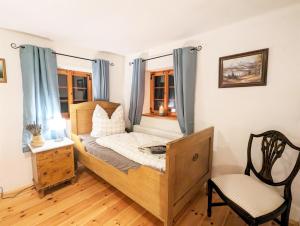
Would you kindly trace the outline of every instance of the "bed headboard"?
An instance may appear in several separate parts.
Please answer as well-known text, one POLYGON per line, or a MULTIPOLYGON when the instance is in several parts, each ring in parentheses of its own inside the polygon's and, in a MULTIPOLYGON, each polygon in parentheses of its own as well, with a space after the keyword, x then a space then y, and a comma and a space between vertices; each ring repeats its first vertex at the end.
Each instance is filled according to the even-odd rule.
POLYGON ((92 102, 87 102, 76 104, 72 104, 70 107, 71 130, 73 134, 83 134, 90 133, 92 129, 92 118, 94 110, 97 104, 101 106, 104 110, 105 109, 109 116, 110 118, 115 109, 121 104, 104 101, 94 101, 92 102))

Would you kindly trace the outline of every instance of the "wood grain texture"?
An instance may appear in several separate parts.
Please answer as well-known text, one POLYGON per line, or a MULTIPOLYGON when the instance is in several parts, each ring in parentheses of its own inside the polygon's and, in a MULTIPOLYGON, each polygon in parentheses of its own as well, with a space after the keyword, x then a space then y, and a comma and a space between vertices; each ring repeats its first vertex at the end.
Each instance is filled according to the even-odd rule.
POLYGON ((173 141, 167 144, 166 157, 166 172, 161 172, 147 166, 142 166, 135 169, 131 169, 126 173, 120 171, 106 162, 92 155, 87 152, 78 135, 85 133, 90 133, 92 128, 92 115, 97 103, 102 107, 111 115, 118 105, 118 104, 102 101, 97 101, 71 105, 71 109, 72 139, 75 143, 79 162, 115 187, 155 216, 164 222, 164 226, 171 226, 175 220, 185 208, 187 203, 197 194, 211 176, 213 138, 214 128, 209 128, 193 134, 173 141), (182 179, 185 183, 181 183, 182 179))
POLYGON ((36 190, 39 191, 41 196, 43 196, 45 189, 58 184, 67 180, 71 180, 75 177, 74 166, 74 156, 73 145, 68 145, 68 146, 57 148, 43 152, 36 153, 32 153, 32 158, 33 180, 36 190))
POLYGON ((77 104, 72 104, 70 107, 70 113, 71 127, 72 133, 77 134, 83 134, 90 133, 92 129, 92 116, 95 108, 97 104, 104 108, 108 114, 110 118, 112 114, 119 105, 118 103, 114 103, 105 101, 95 101, 93 102, 88 102, 77 104))
MULTIPOLYGON (((79 173, 78 181, 72 185, 67 183, 51 189, 51 193, 47 194, 44 198, 40 199, 37 193, 33 188, 24 192, 17 197, 13 199, 0 200, 0 226, 28 225, 32 226, 39 225, 47 226, 60 225, 70 225, 121 226, 161 226, 164 224, 157 218, 93 173, 87 170, 84 170, 79 173)), ((201 193, 190 202, 186 210, 179 219, 175 222, 175 226, 206 226, 210 225, 221 226, 246 226, 244 222, 227 207, 217 207, 213 209, 213 215, 211 219, 206 216, 207 200, 207 196, 201 193)), ((267 223, 262 226, 271 226, 276 225, 275 223, 267 223)), ((214 201, 219 201, 218 195, 214 195, 214 201)), ((289 224, 293 226, 297 224, 289 224)))
POLYGON ((163 100, 162 98, 164 108, 165 116, 163 116, 176 118, 176 112, 170 112, 169 109, 168 105, 169 99, 169 76, 174 76, 174 70, 172 69, 164 69, 166 70, 154 71, 150 72, 150 114, 155 115, 153 116, 158 115, 159 111, 154 109, 155 94, 155 90, 159 88, 163 89, 164 90, 163 94, 163 100), (159 76, 164 76, 164 86, 162 87, 155 87, 155 77, 161 77, 159 76))
MULTIPOLYGON (((74 100, 74 96, 73 87, 74 89, 73 78, 74 76, 79 77, 83 77, 87 79, 87 101, 92 101, 92 78, 91 80, 92 74, 88 72, 77 71, 64 69, 58 68, 57 73, 58 71, 58 76, 66 76, 67 80, 67 87, 67 92, 68 96, 67 101, 69 109, 70 109, 70 105, 73 104, 74 100)), ((68 112, 62 113, 62 116, 65 118, 69 118, 69 110, 68 112)))

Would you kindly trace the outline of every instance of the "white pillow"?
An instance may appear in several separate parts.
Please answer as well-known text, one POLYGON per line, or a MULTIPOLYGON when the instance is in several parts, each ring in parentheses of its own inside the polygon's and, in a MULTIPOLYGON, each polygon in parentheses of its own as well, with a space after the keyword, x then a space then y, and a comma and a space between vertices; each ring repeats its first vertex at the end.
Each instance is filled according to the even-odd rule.
POLYGON ((107 113, 101 106, 97 105, 94 111, 92 121, 92 129, 91 136, 95 137, 99 137, 111 135, 125 132, 125 122, 124 118, 123 109, 121 105, 117 107, 117 108, 113 113, 110 119, 109 118, 107 113))

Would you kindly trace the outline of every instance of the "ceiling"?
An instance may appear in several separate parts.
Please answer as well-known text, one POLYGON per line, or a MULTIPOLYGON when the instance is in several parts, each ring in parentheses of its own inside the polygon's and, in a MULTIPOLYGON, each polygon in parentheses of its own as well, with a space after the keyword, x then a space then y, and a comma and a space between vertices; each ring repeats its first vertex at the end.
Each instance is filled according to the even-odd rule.
POLYGON ((163 44, 170 41, 184 38, 238 21, 274 10, 278 8, 300 2, 297 0, 25 0, 6 0, 1 2, 0 27, 28 33, 48 38, 55 41, 62 41, 99 51, 105 51, 114 52, 120 54, 127 54, 136 52, 163 44))

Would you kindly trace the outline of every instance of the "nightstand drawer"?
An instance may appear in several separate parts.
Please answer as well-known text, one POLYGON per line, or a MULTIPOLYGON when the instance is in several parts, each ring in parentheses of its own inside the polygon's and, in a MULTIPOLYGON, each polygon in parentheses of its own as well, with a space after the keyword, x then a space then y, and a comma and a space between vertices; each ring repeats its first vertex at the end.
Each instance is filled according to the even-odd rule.
POLYGON ((56 166, 61 165, 61 167, 65 167, 74 166, 74 161, 73 152, 63 155, 59 155, 55 157, 45 159, 37 161, 36 166, 37 164, 37 169, 40 170, 46 168, 52 168, 56 166))
POLYGON ((53 153, 51 150, 49 151, 38 153, 37 152, 36 157, 37 161, 46 160, 52 160, 53 158, 53 153))
POLYGON ((54 160, 63 159, 73 159, 73 146, 68 146, 66 147, 53 150, 53 158, 54 160))
POLYGON ((50 168, 41 168, 39 171, 39 180, 40 188, 43 188, 51 186, 74 177, 74 170, 73 166, 65 166, 57 165, 50 168))
POLYGON ((72 146, 68 146, 68 147, 59 148, 51 150, 46 152, 38 153, 36 156, 37 162, 39 166, 41 163, 52 162, 56 160, 65 159, 72 159, 73 161, 73 148, 72 146))
POLYGON ((55 184, 61 181, 63 181, 67 180, 72 177, 74 176, 74 168, 70 166, 67 166, 63 168, 59 167, 61 168, 55 168, 53 169, 52 180, 52 184, 55 184))

